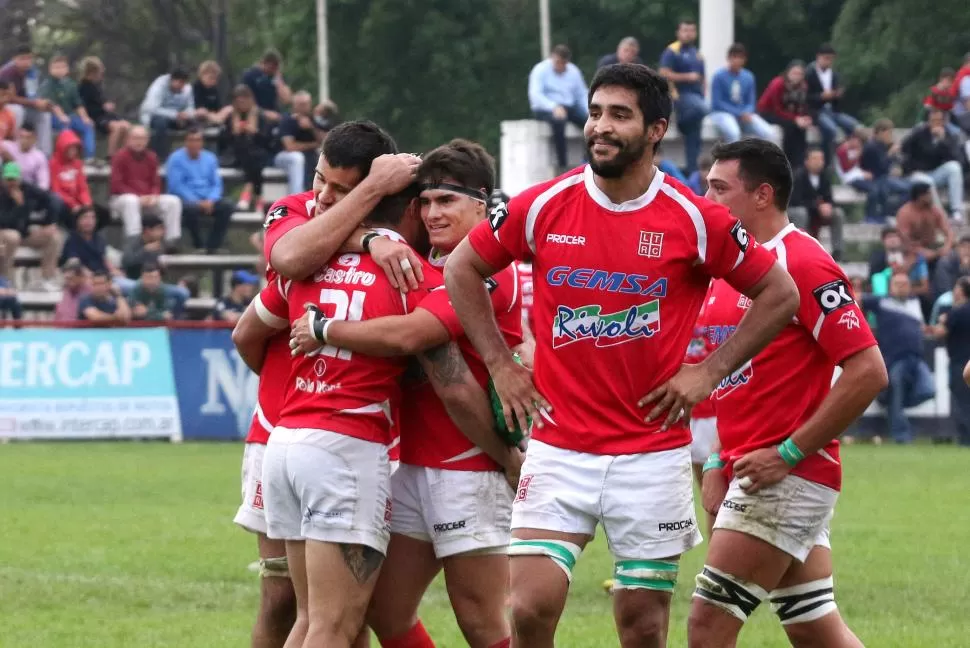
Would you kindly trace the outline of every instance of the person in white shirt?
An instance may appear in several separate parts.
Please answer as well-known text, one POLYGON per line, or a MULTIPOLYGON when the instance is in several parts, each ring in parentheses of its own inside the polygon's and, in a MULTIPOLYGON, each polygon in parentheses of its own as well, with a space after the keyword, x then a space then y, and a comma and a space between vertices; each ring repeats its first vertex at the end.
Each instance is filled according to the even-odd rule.
POLYGON ((567 168, 567 152, 565 130, 568 121, 583 129, 588 116, 587 101, 588 89, 581 71, 576 65, 570 62, 571 53, 567 45, 557 45, 553 49, 549 57, 535 65, 529 75, 528 91, 530 106, 535 118, 549 123, 551 127, 557 162, 557 173, 563 173, 567 168))
POLYGON ((834 143, 840 129, 847 135, 856 130, 860 124, 855 118, 840 110, 840 105, 845 89, 841 82, 841 77, 833 68, 836 52, 832 45, 825 43, 818 48, 815 61, 806 68, 806 82, 808 86, 807 101, 815 123, 819 128, 822 137, 826 168, 830 165, 834 148, 834 143))

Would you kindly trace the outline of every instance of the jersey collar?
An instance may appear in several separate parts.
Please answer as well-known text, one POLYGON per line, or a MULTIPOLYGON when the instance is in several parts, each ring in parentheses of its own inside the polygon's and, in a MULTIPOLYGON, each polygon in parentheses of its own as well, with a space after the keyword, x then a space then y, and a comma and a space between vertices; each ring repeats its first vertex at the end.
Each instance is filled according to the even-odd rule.
POLYGON ((443 268, 449 256, 449 254, 442 252, 436 248, 432 248, 429 254, 428 261, 432 267, 443 268))
POLYGON ((786 236, 797 229, 793 223, 789 223, 771 239, 763 244, 761 246, 767 250, 772 250, 779 245, 786 236))
POLYGON ((588 164, 583 170, 585 188, 589 196, 599 205, 606 210, 619 213, 637 211, 649 205, 660 190, 665 178, 665 174, 656 168, 655 176, 647 190, 644 194, 635 199, 618 204, 613 202, 596 186, 592 169, 588 164))
POLYGON ((386 237, 393 241, 407 244, 407 241, 398 233, 392 230, 384 228, 372 228, 373 231, 386 237))

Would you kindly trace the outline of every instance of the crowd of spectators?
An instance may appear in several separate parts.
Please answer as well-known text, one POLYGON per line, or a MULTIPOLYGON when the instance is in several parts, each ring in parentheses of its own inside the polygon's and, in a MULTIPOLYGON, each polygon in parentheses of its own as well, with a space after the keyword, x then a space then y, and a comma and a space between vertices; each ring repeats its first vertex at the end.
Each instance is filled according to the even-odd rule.
MULTIPOLYGON (((134 119, 125 118, 104 92, 105 65, 96 57, 86 57, 77 64, 77 77, 73 79, 70 60, 58 54, 49 58, 43 75, 30 48, 22 47, 0 70, 0 320, 21 317, 22 309, 16 297, 13 270, 18 247, 35 249, 40 255, 40 279, 25 286, 30 290, 63 294, 56 312, 58 319, 96 319, 104 322, 179 317, 190 294, 184 285, 165 284, 164 256, 193 250, 199 254, 222 254, 234 211, 264 210, 263 171, 275 166, 285 173, 288 194, 309 189, 322 140, 338 121, 337 106, 326 100, 315 106, 309 92, 291 90, 282 74, 282 56, 270 49, 242 76, 227 98, 219 64, 208 60, 199 65, 195 78, 179 65, 149 83, 134 119), (120 268, 111 264, 107 241, 100 231, 114 220, 122 223, 123 251, 120 268), (220 167, 240 169, 244 182, 238 196, 227 196, 220 167), (87 173, 108 173, 108 191, 103 201, 92 196, 87 173), (97 137, 107 140, 99 158, 97 137), (87 303, 79 300, 90 291, 93 296, 87 303)), ((224 320, 247 294, 248 277, 233 277, 233 296, 213 316, 224 320)))

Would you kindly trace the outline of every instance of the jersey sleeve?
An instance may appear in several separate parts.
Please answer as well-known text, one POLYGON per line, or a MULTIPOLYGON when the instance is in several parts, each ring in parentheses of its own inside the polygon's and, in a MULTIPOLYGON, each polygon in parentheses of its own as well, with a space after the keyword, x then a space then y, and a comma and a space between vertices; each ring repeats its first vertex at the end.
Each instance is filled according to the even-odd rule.
POLYGON ((702 266, 711 277, 724 279, 734 288, 742 293, 758 282, 768 272, 775 262, 774 256, 751 238, 738 220, 725 207, 705 201, 704 205, 699 207, 703 219, 704 231, 700 235, 705 239, 698 242, 699 253, 702 257, 702 266))
POLYGON ((277 241, 291 230, 307 222, 309 218, 304 212, 296 210, 286 197, 275 202, 268 212, 263 226, 265 231, 263 252, 268 263, 271 258, 271 252, 277 241))
POLYGON ((431 291, 417 304, 416 308, 420 308, 428 311, 438 319, 444 326, 448 332, 451 340, 456 340, 463 335, 463 328, 448 296, 447 291, 443 288, 439 288, 431 291))
POLYGON ((530 199, 522 194, 507 202, 503 201, 490 210, 488 219, 478 224, 471 232, 468 238, 472 247, 486 263, 495 268, 503 268, 518 259, 529 259, 532 254, 527 239, 526 230, 530 199))
POLYGON ((800 301, 797 317, 799 324, 809 331, 831 360, 837 364, 863 349, 876 345, 876 341, 864 315, 852 292, 851 283, 838 265, 827 255, 819 255, 799 260, 789 265, 789 271, 799 291, 800 301))
POLYGON ((267 284, 254 299, 254 308, 261 321, 268 326, 275 329, 281 329, 289 327, 289 309, 284 287, 281 280, 278 279, 267 284))

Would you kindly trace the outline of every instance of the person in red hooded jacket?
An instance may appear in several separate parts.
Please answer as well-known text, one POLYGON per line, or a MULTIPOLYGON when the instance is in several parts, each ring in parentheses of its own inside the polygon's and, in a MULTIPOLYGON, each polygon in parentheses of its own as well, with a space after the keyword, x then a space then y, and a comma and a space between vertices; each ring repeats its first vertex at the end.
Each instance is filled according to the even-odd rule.
POLYGON ((74 132, 68 129, 61 132, 57 138, 54 152, 50 162, 51 192, 56 198, 55 202, 59 208, 57 216, 59 222, 65 227, 72 231, 78 214, 90 208, 95 209, 99 230, 109 221, 110 215, 104 207, 94 205, 84 171, 83 163, 81 158, 82 142, 74 132))

